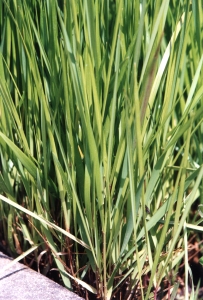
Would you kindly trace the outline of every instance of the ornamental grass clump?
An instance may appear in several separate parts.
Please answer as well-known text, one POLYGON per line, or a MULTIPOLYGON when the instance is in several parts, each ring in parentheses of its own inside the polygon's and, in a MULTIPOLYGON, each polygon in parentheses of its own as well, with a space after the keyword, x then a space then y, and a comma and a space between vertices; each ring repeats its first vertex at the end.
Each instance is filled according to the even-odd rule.
MULTIPOLYGON (((55 0, 37 1, 12 1, 0 0, 0 7, 0 201, 0 240, 18 260, 23 259, 45 275, 56 274, 55 279, 87 299, 163 299, 165 294, 174 300, 179 286, 176 281, 180 262, 185 266, 185 294, 188 298, 188 277, 193 280, 188 261, 188 238, 197 230, 202 231, 200 214, 196 211, 190 212, 193 204, 203 205, 202 182, 203 171, 202 162, 203 107, 202 66, 202 41, 203 11, 199 1, 149 1, 113 0, 107 1, 89 0, 59 1, 55 0)), ((194 285, 192 285, 192 297, 194 297, 194 285)))

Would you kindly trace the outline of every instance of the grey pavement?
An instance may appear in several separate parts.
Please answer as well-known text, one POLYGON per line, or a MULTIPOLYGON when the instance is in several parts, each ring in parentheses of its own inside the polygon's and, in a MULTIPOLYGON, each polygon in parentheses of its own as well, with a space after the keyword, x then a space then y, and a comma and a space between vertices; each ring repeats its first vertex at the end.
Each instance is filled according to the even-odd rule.
POLYGON ((8 267, 8 269, 4 270, 5 265, 10 263, 12 259, 4 254, 0 252, 0 300, 6 299, 9 300, 28 300, 32 299, 37 300, 55 300, 59 299, 62 300, 82 300, 82 298, 44 276, 32 270, 24 265, 20 263, 16 263, 8 267))

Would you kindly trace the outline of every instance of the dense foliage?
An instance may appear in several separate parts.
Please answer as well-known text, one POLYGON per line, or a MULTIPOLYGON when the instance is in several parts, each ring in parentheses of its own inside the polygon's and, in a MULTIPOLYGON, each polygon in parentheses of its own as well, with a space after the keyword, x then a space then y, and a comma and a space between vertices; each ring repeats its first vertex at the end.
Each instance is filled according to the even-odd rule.
POLYGON ((56 274, 54 278, 87 299, 157 299, 163 297, 164 289, 174 300, 178 286, 176 282, 180 262, 185 266, 185 294, 188 298, 188 277, 191 273, 188 261, 188 237, 196 231, 202 231, 200 210, 203 203, 202 183, 203 169, 202 165, 203 107, 202 65, 203 17, 202 1, 148 0, 71 0, 67 1, 47 0, 43 1, 33 0, 0 0, 0 199, 0 241, 11 254, 33 265, 45 275, 56 274))

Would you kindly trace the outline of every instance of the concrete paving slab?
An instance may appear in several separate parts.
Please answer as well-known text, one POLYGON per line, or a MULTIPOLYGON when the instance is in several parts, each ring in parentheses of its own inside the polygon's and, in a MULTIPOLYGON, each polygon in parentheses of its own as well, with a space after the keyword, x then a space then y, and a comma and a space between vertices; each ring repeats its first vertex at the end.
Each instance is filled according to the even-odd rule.
POLYGON ((51 280, 20 263, 16 263, 7 269, 1 272, 5 265, 10 263, 12 259, 1 252, 0 253, 0 300, 33 300, 31 299, 38 300, 70 300, 82 300, 82 298, 71 292, 65 288, 56 283, 51 280))

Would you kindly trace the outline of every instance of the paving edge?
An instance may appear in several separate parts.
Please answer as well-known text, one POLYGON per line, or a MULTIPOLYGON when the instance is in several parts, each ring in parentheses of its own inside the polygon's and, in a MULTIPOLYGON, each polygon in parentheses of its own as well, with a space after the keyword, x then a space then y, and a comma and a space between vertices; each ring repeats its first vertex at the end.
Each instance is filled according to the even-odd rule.
POLYGON ((36 272, 22 264, 18 262, 10 266, 5 270, 2 269, 10 263, 13 259, 0 252, 0 299, 22 300, 28 300, 32 299, 37 300, 58 300, 56 299, 65 300, 69 299, 74 300, 82 300, 82 298, 63 287, 39 273, 36 272))

